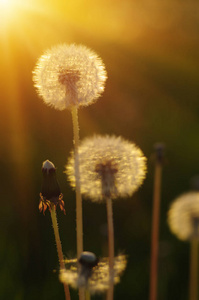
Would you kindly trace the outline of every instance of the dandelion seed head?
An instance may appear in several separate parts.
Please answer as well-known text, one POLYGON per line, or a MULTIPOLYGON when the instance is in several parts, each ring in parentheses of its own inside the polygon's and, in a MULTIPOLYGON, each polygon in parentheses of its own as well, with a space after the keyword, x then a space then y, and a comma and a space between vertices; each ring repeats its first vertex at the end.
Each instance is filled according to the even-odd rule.
MULTIPOLYGON (((84 282, 85 286, 90 292, 92 294, 105 292, 109 287, 110 283, 109 276, 109 262, 107 258, 102 258, 104 259, 99 260, 98 264, 93 268, 91 276, 86 280, 82 280, 81 275, 82 273, 78 274, 77 265, 77 260, 67 260, 66 265, 66 269, 60 271, 60 275, 59 277, 61 282, 64 283, 69 284, 71 287, 76 289, 83 286, 84 282)), ((127 260, 125 255, 120 255, 114 258, 114 284, 118 284, 120 282, 120 278, 125 269, 127 264, 127 260)))
POLYGON ((178 197, 172 204, 168 212, 168 223, 171 231, 181 240, 186 240, 199 239, 199 192, 188 192, 178 197))
POLYGON ((38 93, 43 99, 45 103, 59 110, 70 109, 71 106, 87 106, 94 102, 101 94, 104 90, 105 82, 107 78, 105 67, 100 57, 94 52, 85 46, 72 44, 71 45, 61 44, 53 47, 45 52, 39 59, 33 73, 33 80, 38 93))
MULTIPOLYGON (((80 144, 78 157, 80 173, 80 179, 81 191, 85 196, 90 198, 93 201, 100 201, 104 199, 104 196, 110 196, 113 198, 130 196, 137 190, 144 180, 146 172, 146 159, 140 149, 135 144, 123 139, 124 138, 113 136, 102 136, 98 135, 91 138, 87 138, 80 144)), ((71 156, 66 167, 66 171, 69 180, 72 187, 75 187, 74 152, 71 156)))

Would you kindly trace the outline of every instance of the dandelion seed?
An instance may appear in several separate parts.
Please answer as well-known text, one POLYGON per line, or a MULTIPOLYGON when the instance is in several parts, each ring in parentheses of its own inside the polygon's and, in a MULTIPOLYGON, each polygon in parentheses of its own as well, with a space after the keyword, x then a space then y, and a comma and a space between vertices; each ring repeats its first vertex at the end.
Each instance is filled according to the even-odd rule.
MULTIPOLYGON (((129 196, 133 194, 143 182, 146 172, 146 159, 140 149, 134 144, 120 137, 110 136, 94 136, 94 137, 83 140, 79 148, 79 161, 81 193, 90 198, 93 201, 102 201, 106 195, 113 198, 129 196)), ((75 187, 74 153, 73 152, 66 167, 66 171, 69 180, 72 186, 75 187)))
POLYGON ((104 90, 105 82, 107 78, 105 67, 100 57, 94 52, 85 46, 72 44, 71 45, 63 44, 55 46, 45 52, 39 59, 33 73, 33 80, 39 94, 43 99, 45 103, 59 110, 63 110, 75 106, 87 106, 94 102, 101 94, 104 90))
MULTIPOLYGON (((89 268, 91 271, 89 276, 86 275, 89 273, 85 272, 80 271, 79 274, 77 266, 78 260, 76 259, 66 261, 66 270, 61 270, 59 279, 63 283, 68 283, 71 287, 76 289, 80 287, 84 284, 84 287, 88 289, 91 294, 99 293, 103 293, 109 289, 110 282, 109 275, 109 263, 107 257, 99 260, 96 266, 96 260, 94 266, 89 268), (85 276, 85 280, 82 280, 81 276, 85 276)), ((125 255, 120 255, 114 258, 114 264, 114 279, 113 277, 114 284, 118 284, 120 282, 120 278, 126 267, 127 260, 125 255)), ((89 252, 89 256, 95 257, 95 255, 89 252)))
POLYGON ((199 192, 189 192, 182 195, 175 200, 171 206, 169 211, 168 214, 168 222, 170 229, 178 238, 182 240, 186 240, 199 239, 199 192))
POLYGON ((63 197, 56 176, 56 170, 54 164, 48 160, 47 160, 43 163, 42 168, 43 178, 42 187, 40 195, 40 199, 39 208, 40 212, 43 211, 44 215, 47 208, 51 209, 52 205, 56 207, 58 205, 59 205, 61 210, 65 213, 63 197))

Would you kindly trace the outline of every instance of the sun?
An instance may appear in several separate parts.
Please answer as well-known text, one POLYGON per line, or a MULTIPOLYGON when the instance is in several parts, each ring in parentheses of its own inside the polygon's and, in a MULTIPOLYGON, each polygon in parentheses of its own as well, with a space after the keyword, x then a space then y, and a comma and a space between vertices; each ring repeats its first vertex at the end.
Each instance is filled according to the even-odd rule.
POLYGON ((0 9, 6 11, 4 10, 9 10, 13 8, 14 8, 14 7, 16 3, 16 1, 12 0, 0 0, 0 9))
POLYGON ((5 0, 0 0, 0 5, 2 6, 6 6, 8 4, 9 6, 9 1, 5 0))
POLYGON ((17 7, 18 5, 18 1, 16 0, 0 0, 0 25, 5 24, 3 25, 8 24, 13 17, 16 12, 17 7))

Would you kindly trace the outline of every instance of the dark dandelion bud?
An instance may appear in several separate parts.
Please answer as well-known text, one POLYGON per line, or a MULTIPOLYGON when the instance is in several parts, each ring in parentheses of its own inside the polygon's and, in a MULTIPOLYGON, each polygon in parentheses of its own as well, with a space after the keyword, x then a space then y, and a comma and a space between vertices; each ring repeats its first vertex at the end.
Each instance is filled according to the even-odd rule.
POLYGON ((81 267, 80 270, 78 281, 78 286, 87 286, 88 280, 91 277, 93 269, 98 264, 98 260, 95 254, 91 252, 85 251, 84 253, 83 251, 78 261, 81 267))
POLYGON ((155 145, 154 143, 154 148, 156 157, 156 161, 160 163, 161 165, 164 161, 165 153, 164 154, 165 150, 165 145, 162 143, 156 143, 155 145))
POLYGON ((41 192, 43 197, 49 200, 55 197, 58 197, 61 193, 61 192, 56 176, 56 170, 54 164, 48 160, 47 160, 43 163, 42 167, 43 179, 41 190, 41 192))
POLYGON ((43 163, 42 167, 43 179, 40 196, 39 210, 44 212, 45 214, 47 207, 51 208, 52 205, 55 205, 55 207, 59 204, 61 210, 63 210, 65 214, 63 197, 56 176, 56 169, 53 163, 48 160, 47 160, 43 163))

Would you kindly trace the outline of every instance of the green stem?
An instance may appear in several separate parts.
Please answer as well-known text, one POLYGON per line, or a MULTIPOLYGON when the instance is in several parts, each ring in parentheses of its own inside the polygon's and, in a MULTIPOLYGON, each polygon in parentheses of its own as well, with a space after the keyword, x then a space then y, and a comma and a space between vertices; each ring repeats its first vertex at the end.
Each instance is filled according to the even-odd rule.
MULTIPOLYGON (((71 109, 73 125, 73 132, 74 138, 73 142, 74 144, 75 164, 75 168, 76 188, 76 220, 77 240, 77 257, 78 259, 83 251, 83 227, 82 206, 82 200, 80 186, 80 182, 79 161, 78 153, 79 141, 79 131, 78 114, 78 110, 76 106, 73 106, 71 109)), ((79 290, 79 298, 80 300, 84 300, 85 299, 84 290, 85 289, 81 288, 79 290)))
POLYGON ((107 210, 107 214, 108 232, 108 242, 109 260, 109 276, 110 284, 109 288, 107 292, 107 300, 113 300, 114 288, 114 233, 113 218, 112 201, 110 197, 108 197, 106 198, 107 210))
POLYGON ((151 259, 150 280, 150 300, 156 300, 157 298, 157 286, 158 266, 158 248, 159 228, 159 223, 160 203, 161 186, 162 172, 162 163, 161 163, 157 161, 156 163, 154 181, 154 185, 153 206, 152 226, 151 247, 151 259))
POLYGON ((189 299, 192 300, 197 300, 198 290, 198 241, 195 239, 194 238, 191 242, 190 260, 190 295, 189 299))
MULTIPOLYGON (((55 205, 53 204, 50 211, 51 211, 51 215, 52 223, 54 231, 55 238, 57 249, 59 262, 60 266, 60 270, 64 270, 65 268, 64 260, 63 255, 61 242, 58 228, 58 224, 57 220, 56 211, 55 205)), ((71 299, 70 296, 69 288, 67 284, 62 284, 64 285, 65 297, 66 300, 70 300, 71 299)))

